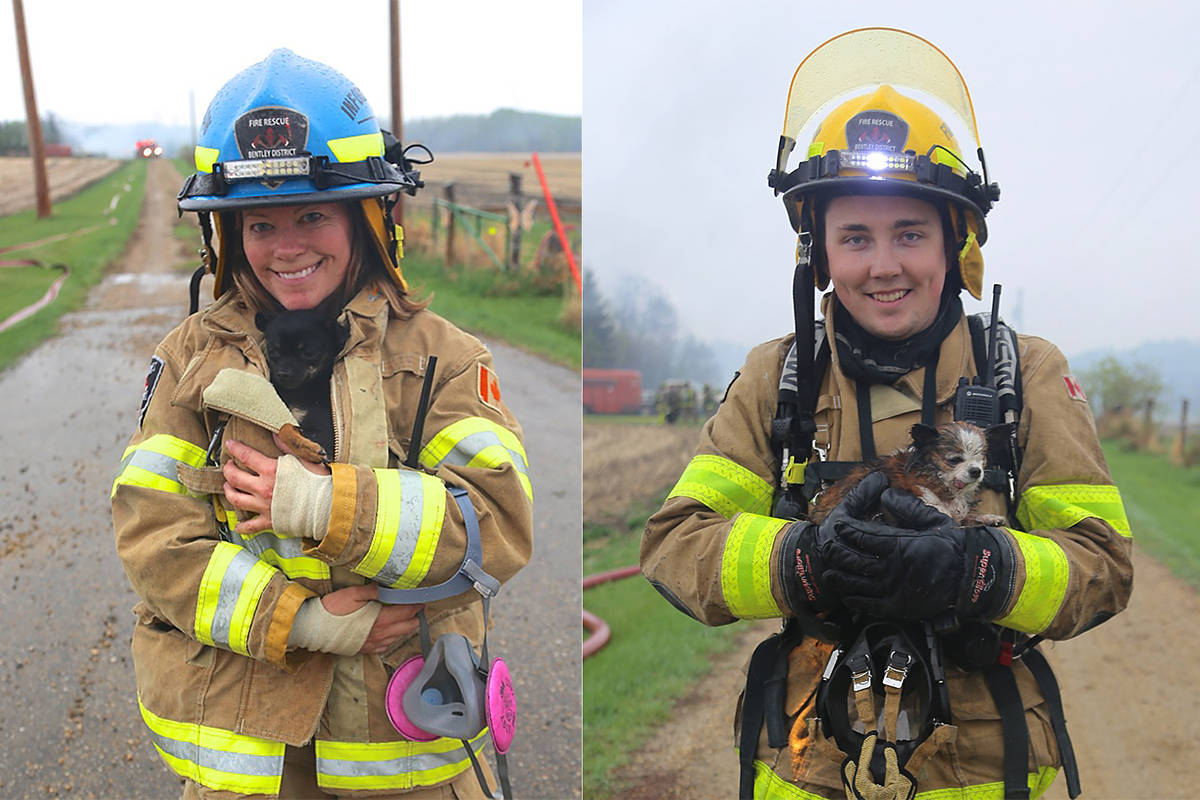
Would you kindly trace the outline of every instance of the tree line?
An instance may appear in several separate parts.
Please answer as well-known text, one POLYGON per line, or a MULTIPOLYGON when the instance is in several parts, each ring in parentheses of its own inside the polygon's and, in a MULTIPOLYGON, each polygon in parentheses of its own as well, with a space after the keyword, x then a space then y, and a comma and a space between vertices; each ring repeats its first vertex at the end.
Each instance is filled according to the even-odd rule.
POLYGON ((613 303, 603 294, 592 271, 585 269, 583 276, 583 363, 584 367, 634 369, 641 373, 643 388, 651 389, 669 380, 687 380, 699 385, 707 383, 724 388, 716 356, 709 345, 683 330, 675 309, 659 290, 645 282, 631 278, 623 284, 613 303))
MULTIPOLYGON (((29 155, 29 143, 27 125, 23 119, 12 121, 0 121, 0 155, 29 155)), ((41 127, 43 142, 47 144, 59 144, 68 143, 55 115, 51 113, 41 119, 41 127)))

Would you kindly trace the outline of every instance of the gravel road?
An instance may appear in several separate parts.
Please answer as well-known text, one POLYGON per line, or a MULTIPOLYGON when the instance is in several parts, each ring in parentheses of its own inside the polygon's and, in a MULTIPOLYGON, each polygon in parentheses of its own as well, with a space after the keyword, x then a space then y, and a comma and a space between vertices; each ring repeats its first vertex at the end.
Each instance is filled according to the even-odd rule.
MULTIPOLYGON (((186 314, 187 278, 174 267, 190 258, 171 236, 179 177, 167 162, 150 162, 142 224, 127 253, 92 293, 86 308, 64 317, 60 334, 0 375, 0 440, 5 444, 6 468, 0 472, 0 500, 9 511, 0 523, 0 693, 0 797, 163 798, 178 796, 179 784, 149 743, 136 708, 132 664, 128 651, 134 598, 114 552, 108 498, 114 470, 135 421, 146 365, 155 343, 186 314)), ((493 652, 505 656, 514 674, 519 709, 517 738, 508 757, 518 797, 558 799, 580 796, 580 707, 579 586, 581 502, 579 374, 498 343, 490 343, 507 402, 524 425, 536 500, 534 562, 506 585, 493 605, 493 652)))

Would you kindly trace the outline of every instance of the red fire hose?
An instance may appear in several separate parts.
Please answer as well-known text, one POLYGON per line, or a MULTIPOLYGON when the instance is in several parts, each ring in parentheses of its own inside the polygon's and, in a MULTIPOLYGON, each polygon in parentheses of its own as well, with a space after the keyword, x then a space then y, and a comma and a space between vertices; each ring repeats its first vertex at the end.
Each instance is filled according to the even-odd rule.
MULTIPOLYGON (((584 660, 605 646, 611 637, 611 630, 605 621, 583 608, 582 613, 582 625, 592 633, 583 643, 583 649, 582 653, 584 660)), ((641 571, 639 566, 635 565, 591 575, 584 578, 582 584, 584 590, 603 583, 638 575, 641 571)))

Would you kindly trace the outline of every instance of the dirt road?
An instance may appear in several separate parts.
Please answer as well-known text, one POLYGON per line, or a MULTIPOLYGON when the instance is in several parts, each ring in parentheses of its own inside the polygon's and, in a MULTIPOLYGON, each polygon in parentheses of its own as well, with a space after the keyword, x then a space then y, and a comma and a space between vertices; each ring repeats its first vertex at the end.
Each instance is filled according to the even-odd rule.
MULTIPOLYGON (((1196 620, 1200 618, 1200 595, 1135 546, 1135 590, 1127 611, 1073 641, 1042 644, 1054 666, 1063 691, 1066 717, 1079 763, 1085 800, 1161 800, 1196 796, 1191 782, 1200 771, 1200 674, 1200 637, 1196 636, 1196 620)), ((778 628, 776 622, 748 623, 736 650, 714 660, 709 676, 693 687, 620 779, 630 788, 620 794, 623 800, 723 800, 736 797, 738 768, 732 733, 733 708, 744 681, 744 668, 755 645, 778 628)), ((655 476, 669 466, 658 460, 638 469, 637 459, 625 460, 618 469, 608 467, 619 457, 656 441, 635 426, 607 426, 595 430, 590 419, 585 430, 584 460, 590 483, 593 471, 619 476, 618 492, 637 485, 653 494, 655 476)), ((1050 800, 1066 800, 1065 780, 1060 776, 1045 796, 1050 800)), ((687 461, 685 455, 672 465, 677 475, 687 461)), ((591 518, 591 495, 585 494, 585 513, 591 518)))
MULTIPOLYGON (((178 797, 178 781, 155 754, 137 712, 128 646, 134 599, 113 549, 108 497, 115 466, 135 421, 146 365, 156 341, 187 314, 187 276, 172 267, 189 257, 171 235, 179 179, 168 162, 150 162, 142 225, 128 253, 93 292, 86 308, 63 318, 61 334, 0 375, 0 441, 4 441, 7 467, 0 471, 0 501, 10 511, 0 523, 0 615, 0 693, 0 797, 161 798, 178 797)), ((554 799, 579 796, 580 662, 578 638, 580 542, 579 375, 493 342, 492 346, 506 399, 524 425, 536 497, 534 562, 504 588, 493 605, 494 652, 505 656, 512 669, 521 710, 517 737, 509 756, 514 786, 522 797, 554 799)))

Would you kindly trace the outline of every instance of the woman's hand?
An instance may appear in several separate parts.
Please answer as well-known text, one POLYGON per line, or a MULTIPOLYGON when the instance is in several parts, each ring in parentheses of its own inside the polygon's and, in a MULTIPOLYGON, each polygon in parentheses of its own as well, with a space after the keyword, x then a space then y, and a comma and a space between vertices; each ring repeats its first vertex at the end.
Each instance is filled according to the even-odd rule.
MULTIPOLYGON (((237 510, 257 514, 254 518, 240 522, 235 528, 236 532, 243 534, 259 533, 272 527, 271 506, 275 487, 277 459, 269 457, 238 440, 230 439, 225 442, 225 448, 233 458, 225 463, 222 469, 225 478, 224 493, 228 502, 237 510)), ((300 460, 309 471, 319 475, 330 475, 329 467, 300 460)), ((295 455, 276 434, 274 443, 285 453, 295 455)))
MULTIPOLYGON (((359 652, 363 654, 383 654, 393 647, 399 640, 410 635, 417 630, 419 624, 416 615, 424 606, 420 604, 410 605, 396 605, 384 604, 367 638, 359 652)), ((372 582, 364 585, 352 586, 331 592, 321 597, 322 604, 329 613, 339 616, 353 612, 378 596, 377 586, 372 582)))

